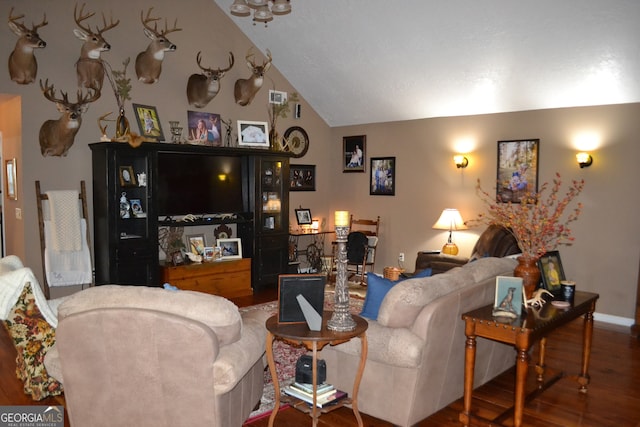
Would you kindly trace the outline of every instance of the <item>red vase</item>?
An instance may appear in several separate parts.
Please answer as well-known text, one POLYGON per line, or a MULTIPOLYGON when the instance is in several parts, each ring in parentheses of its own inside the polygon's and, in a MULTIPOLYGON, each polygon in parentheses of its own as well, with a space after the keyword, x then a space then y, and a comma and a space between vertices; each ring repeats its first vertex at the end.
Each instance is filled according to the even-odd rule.
POLYGON ((521 256, 517 258, 518 264, 514 270, 514 276, 522 278, 524 289, 526 299, 530 299, 540 283, 541 273, 537 265, 537 259, 521 256))

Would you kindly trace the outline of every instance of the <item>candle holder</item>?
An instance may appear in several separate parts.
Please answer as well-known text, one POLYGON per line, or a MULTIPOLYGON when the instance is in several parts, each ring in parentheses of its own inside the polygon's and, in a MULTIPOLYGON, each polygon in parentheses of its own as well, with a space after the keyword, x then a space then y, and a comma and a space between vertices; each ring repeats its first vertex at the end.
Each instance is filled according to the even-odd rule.
POLYGON ((346 246, 349 230, 349 226, 335 226, 337 249, 336 283, 335 290, 335 302, 334 311, 331 318, 327 324, 327 329, 340 332, 354 331, 356 324, 351 315, 347 279, 347 253, 346 246))

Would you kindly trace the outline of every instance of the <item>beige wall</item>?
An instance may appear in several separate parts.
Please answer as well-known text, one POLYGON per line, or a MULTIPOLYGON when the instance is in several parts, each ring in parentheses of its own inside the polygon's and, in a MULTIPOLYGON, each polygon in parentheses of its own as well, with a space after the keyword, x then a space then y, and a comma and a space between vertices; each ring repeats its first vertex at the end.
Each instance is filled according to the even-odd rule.
MULTIPOLYGON (((496 177, 496 140, 540 138, 540 181, 549 180, 556 170, 566 179, 585 177, 587 185, 581 198, 586 209, 575 227, 576 244, 561 251, 565 272, 583 288, 601 293, 598 312, 624 320, 633 318, 640 251, 639 222, 632 219, 640 203, 640 193, 635 187, 640 173, 633 163, 639 154, 640 105, 634 104, 432 119, 336 128, 331 130, 305 101, 302 93, 302 119, 279 120, 279 133, 294 125, 304 127, 311 139, 309 154, 291 163, 317 165, 317 192, 291 192, 291 211, 301 205, 312 210, 313 216, 327 219, 327 227, 332 227, 334 209, 347 209, 362 217, 377 215, 382 216, 382 235, 376 270, 380 273, 385 265, 395 265, 399 251, 406 253, 406 266, 411 271, 417 250, 441 248, 447 233, 430 229, 444 207, 457 207, 467 219, 483 210, 473 190, 478 177, 490 188, 496 177), (397 157, 396 197, 369 196, 369 173, 342 174, 342 136, 367 134, 367 156, 393 156, 397 157), (594 166, 580 170, 575 163, 573 135, 588 130, 601 134, 603 144, 594 151, 594 166), (456 170, 451 160, 457 140, 468 137, 475 145, 469 152, 470 166, 463 171, 456 170), (614 221, 609 219, 616 209, 614 221)), ((139 10, 153 6, 155 15, 177 20, 183 30, 169 36, 179 49, 166 55, 160 82, 150 86, 136 82, 132 62, 127 73, 133 78, 132 102, 157 106, 164 131, 168 137, 169 120, 186 121, 187 102, 185 92, 187 76, 198 71, 194 56, 202 49, 204 64, 216 67, 226 64, 228 50, 236 55, 236 64, 222 81, 222 90, 203 111, 220 113, 224 119, 267 120, 267 89, 295 90, 278 72, 276 55, 263 89, 249 107, 239 107, 233 101, 233 81, 249 76, 243 58, 251 44, 210 0, 190 0, 188 8, 168 0, 159 0, 152 3, 137 2, 135 8, 126 0, 90 2, 91 11, 111 13, 122 22, 105 34, 113 48, 103 56, 117 70, 125 57, 133 58, 148 45, 139 21, 139 10)), ((19 202, 5 202, 6 227, 14 237, 8 239, 8 253, 19 254, 40 278, 42 273, 37 223, 34 180, 41 180, 44 190, 77 187, 82 179, 86 180, 91 198, 91 155, 87 144, 99 140, 96 118, 109 111, 116 111, 116 102, 107 85, 102 97, 91 106, 67 158, 42 158, 38 142, 38 130, 45 120, 59 117, 54 105, 43 98, 37 84, 22 86, 10 81, 6 70, 0 74, 0 129, 3 133, 3 157, 18 157, 19 202), (15 220, 14 207, 23 208, 23 220, 15 220)), ((76 79, 74 67, 81 45, 72 33, 74 0, 35 0, 28 2, 9 0, 0 11, 0 22, 4 22, 12 5, 17 13, 26 13, 26 22, 39 21, 45 11, 50 24, 39 31, 49 45, 36 53, 39 64, 39 78, 47 78, 58 88, 75 94, 76 79)), ((480 230, 472 230, 454 234, 462 255, 468 255, 480 230)), ((16 38, 6 25, 1 26, 0 58, 7 58, 16 38)), ((129 101, 126 108, 130 120, 133 115, 129 101)))
MULTIPOLYGON (((640 172, 635 164, 640 155, 640 103, 597 107, 558 109, 464 117, 441 118, 332 128, 331 187, 334 191, 329 208, 350 210, 358 217, 382 216, 382 230, 376 268, 380 273, 385 265, 396 265, 399 251, 406 253, 406 268, 412 271, 417 251, 440 248, 447 238, 447 232, 431 229, 443 208, 458 207, 464 219, 472 219, 484 209, 475 193, 476 180, 480 178, 485 189, 493 193, 495 187, 498 140, 540 138, 539 182, 550 181, 558 171, 565 182, 583 177, 587 183, 580 199, 584 205, 583 214, 573 228, 576 240, 573 246, 559 248, 566 275, 577 281, 579 288, 601 293, 597 312, 622 318, 611 321, 629 322, 634 313, 640 251, 640 226, 636 210, 640 208, 640 172), (342 173, 342 136, 362 134, 367 138, 366 157, 395 156, 397 164, 395 197, 369 195, 369 163, 367 159, 367 173, 342 173), (574 137, 583 132, 593 132, 601 136, 601 146, 591 151, 595 162, 590 168, 580 169, 575 160, 574 137), (468 151, 469 165, 464 171, 456 169, 452 160, 457 142, 464 139, 471 141, 474 147, 468 151)), ((460 248, 460 255, 469 256, 481 228, 454 233, 454 239, 460 248)))

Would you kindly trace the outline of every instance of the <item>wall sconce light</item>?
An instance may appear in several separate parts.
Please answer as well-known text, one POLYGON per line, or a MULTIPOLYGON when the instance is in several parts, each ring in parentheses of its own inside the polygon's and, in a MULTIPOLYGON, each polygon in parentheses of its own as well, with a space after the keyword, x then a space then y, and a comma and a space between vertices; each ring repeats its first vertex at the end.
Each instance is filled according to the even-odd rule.
POLYGON ((457 168, 465 168, 467 167, 469 162, 468 161, 467 157, 466 157, 462 155, 456 155, 453 157, 454 161, 454 162, 457 168))
POLYGON ((588 153, 584 152, 580 152, 576 154, 576 158, 580 168, 588 167, 593 164, 593 159, 591 155, 588 153))

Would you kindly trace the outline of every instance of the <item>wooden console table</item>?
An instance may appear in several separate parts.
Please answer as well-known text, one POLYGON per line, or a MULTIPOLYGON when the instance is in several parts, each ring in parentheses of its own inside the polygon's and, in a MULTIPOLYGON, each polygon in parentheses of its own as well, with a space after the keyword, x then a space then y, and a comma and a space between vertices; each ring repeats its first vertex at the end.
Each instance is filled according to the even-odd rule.
POLYGON ((273 340, 278 339, 297 346, 301 345, 313 352, 312 373, 315 403, 315 391, 317 387, 317 352, 328 344, 335 345, 349 341, 357 336, 361 341, 361 356, 358 371, 355 378, 351 397, 340 402, 330 408, 319 408, 315 405, 295 405, 296 409, 302 410, 311 416, 313 427, 317 426, 318 420, 321 413, 329 411, 350 403, 359 427, 364 426, 357 405, 358 390, 364 369, 367 355, 367 344, 366 331, 368 327, 367 321, 360 316, 352 315, 357 327, 353 331, 345 332, 336 332, 327 329, 327 323, 333 312, 324 311, 321 331, 311 331, 305 323, 297 323, 279 324, 277 315, 270 317, 266 322, 267 333, 266 346, 266 353, 269 367, 274 386, 275 398, 275 404, 269 419, 268 427, 272 427, 280 406, 280 388, 273 353, 273 340))
POLYGON ((582 365, 578 380, 580 392, 586 393, 589 382, 588 368, 590 356, 593 327, 593 314, 599 294, 577 291, 572 306, 565 309, 557 308, 550 303, 545 304, 541 309, 528 308, 519 319, 500 319, 492 317, 492 304, 464 314, 462 318, 465 322, 466 345, 465 354, 464 405, 459 417, 464 426, 469 426, 472 418, 479 418, 472 415, 471 409, 476 350, 476 336, 512 345, 517 349, 514 407, 504 413, 490 422, 499 424, 508 417, 513 409, 513 426, 518 427, 522 426, 523 410, 526 398, 525 389, 529 360, 529 350, 535 342, 540 341, 539 360, 535 367, 537 375, 538 386, 534 393, 534 397, 562 377, 561 373, 544 382, 546 336, 556 329, 584 315, 582 365))
POLYGON ((161 280, 183 290, 197 291, 229 298, 252 295, 253 291, 251 285, 251 258, 243 258, 235 260, 217 261, 175 266, 166 265, 161 267, 161 280))

